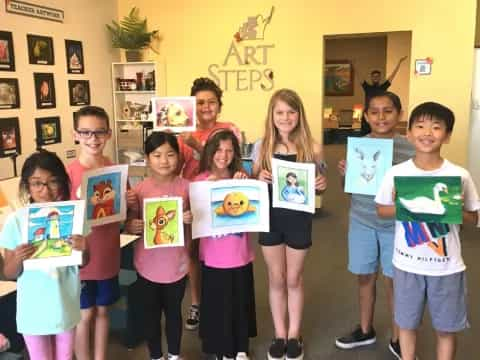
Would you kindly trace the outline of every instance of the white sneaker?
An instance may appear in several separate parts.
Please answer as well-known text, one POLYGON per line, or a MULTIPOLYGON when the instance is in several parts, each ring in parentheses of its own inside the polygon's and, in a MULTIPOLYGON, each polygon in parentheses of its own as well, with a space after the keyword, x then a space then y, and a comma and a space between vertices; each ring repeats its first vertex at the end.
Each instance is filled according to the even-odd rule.
POLYGON ((182 358, 178 355, 173 355, 169 353, 169 354, 164 357, 164 360, 182 360, 182 358))
POLYGON ((250 360, 250 359, 246 353, 244 352, 239 352, 236 357, 235 360, 250 360))

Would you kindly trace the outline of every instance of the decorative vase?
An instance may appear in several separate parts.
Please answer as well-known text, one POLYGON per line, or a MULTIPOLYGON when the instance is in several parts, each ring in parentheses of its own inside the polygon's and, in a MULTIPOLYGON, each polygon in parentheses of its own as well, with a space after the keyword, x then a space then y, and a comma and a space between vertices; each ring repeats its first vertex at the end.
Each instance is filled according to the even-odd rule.
POLYGON ((139 62, 143 61, 143 52, 140 50, 125 50, 126 61, 129 62, 139 62))

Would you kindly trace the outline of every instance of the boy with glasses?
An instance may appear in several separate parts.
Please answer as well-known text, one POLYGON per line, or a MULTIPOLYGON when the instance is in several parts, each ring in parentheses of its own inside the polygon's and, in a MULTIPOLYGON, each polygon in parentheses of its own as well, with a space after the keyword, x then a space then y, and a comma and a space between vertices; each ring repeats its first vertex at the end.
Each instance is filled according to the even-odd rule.
MULTIPOLYGON (((90 251, 90 262, 80 270, 81 288, 81 320, 76 329, 75 350, 76 358, 80 360, 95 359, 106 359, 106 352, 108 341, 108 307, 117 301, 120 295, 118 280, 118 275, 120 267, 120 223, 112 223, 93 227, 87 237, 90 251), (90 355, 90 329, 94 329, 94 355, 90 355)), ((78 157, 66 167, 71 180, 71 200, 80 199, 84 194, 80 193, 83 174, 87 171, 112 165, 112 161, 102 153, 106 144, 111 137, 111 132, 108 115, 103 108, 92 106, 85 106, 76 113, 74 124, 74 139, 80 144, 80 151, 78 157)))

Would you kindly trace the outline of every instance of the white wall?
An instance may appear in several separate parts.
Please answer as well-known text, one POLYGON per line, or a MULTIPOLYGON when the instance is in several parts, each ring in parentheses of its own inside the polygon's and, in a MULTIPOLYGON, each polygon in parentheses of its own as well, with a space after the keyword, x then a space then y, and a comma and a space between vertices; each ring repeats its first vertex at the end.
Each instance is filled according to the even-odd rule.
MULTIPOLYGON (((19 172, 25 158, 35 150, 35 117, 60 116, 62 135, 62 143, 44 147, 49 150, 54 151, 65 160, 65 152, 70 149, 75 149, 71 133, 73 124, 73 112, 80 108, 70 106, 68 92, 68 79, 75 79, 90 80, 91 103, 105 108, 112 115, 111 74, 111 62, 117 60, 118 52, 111 49, 110 39, 105 28, 105 24, 118 17, 117 0, 87 0, 77 1, 45 0, 40 3, 45 6, 61 9, 65 12, 65 23, 59 23, 5 12, 5 1, 0 1, 0 30, 13 32, 16 72, 0 71, 0 77, 9 78, 17 78, 19 82, 21 109, 0 110, 0 118, 13 117, 19 117, 20 122, 22 145, 22 154, 18 159, 17 167, 19 172), (51 66, 41 65, 32 65, 28 63, 27 34, 35 34, 53 37, 54 47, 55 65, 51 66), (40 110, 36 109, 33 72, 50 72, 54 74, 57 108, 40 110), (85 74, 78 75, 66 74, 65 38, 82 41, 85 60, 85 74)), ((0 178, 14 176, 10 159, 0 159, 0 178)), ((110 143, 106 154, 113 155, 113 147, 110 143)))
POLYGON ((406 56, 410 56, 407 60, 403 62, 399 70, 392 83, 392 86, 387 90, 394 92, 400 97, 404 111, 404 113, 402 121, 408 121, 409 97, 410 62, 411 63, 410 55, 411 51, 411 32, 393 32, 387 34, 387 43, 386 76, 389 76, 394 69, 401 57, 406 56))

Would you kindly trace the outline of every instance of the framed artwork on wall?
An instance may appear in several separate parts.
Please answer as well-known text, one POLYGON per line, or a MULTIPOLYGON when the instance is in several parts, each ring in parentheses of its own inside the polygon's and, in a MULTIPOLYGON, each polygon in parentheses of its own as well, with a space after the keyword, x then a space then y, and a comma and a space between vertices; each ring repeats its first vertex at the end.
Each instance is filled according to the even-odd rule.
POLYGON ((89 80, 69 80, 68 82, 70 102, 70 106, 81 106, 90 104, 90 97, 89 80))
POLYGON ((36 124, 36 138, 37 146, 40 147, 45 145, 49 145, 61 142, 61 134, 60 117, 57 116, 53 117, 35 118, 36 124))
POLYGON ((0 78, 0 109, 12 109, 20 107, 20 102, 19 91, 18 80, 13 78, 0 78))
POLYGON ((353 96, 353 67, 351 61, 345 60, 327 60, 325 64, 324 73, 324 96, 353 96))
POLYGON ((0 157, 8 157, 14 154, 21 154, 21 139, 20 135, 19 120, 17 116, 12 118, 4 118, 0 119, 0 157))
POLYGON ((27 34, 27 38, 29 59, 29 64, 48 65, 54 65, 54 57, 53 38, 51 37, 37 35, 27 34))
POLYGON ((55 108, 56 106, 55 87, 53 73, 34 73, 34 79, 35 91, 37 107, 39 109, 51 108, 55 108))
POLYGON ((15 71, 15 61, 13 43, 12 33, 5 31, 0 31, 0 71, 15 71))
POLYGON ((67 40, 66 38, 65 43, 66 57, 67 69, 67 73, 72 74, 84 74, 85 70, 82 42, 74 40, 67 40))

